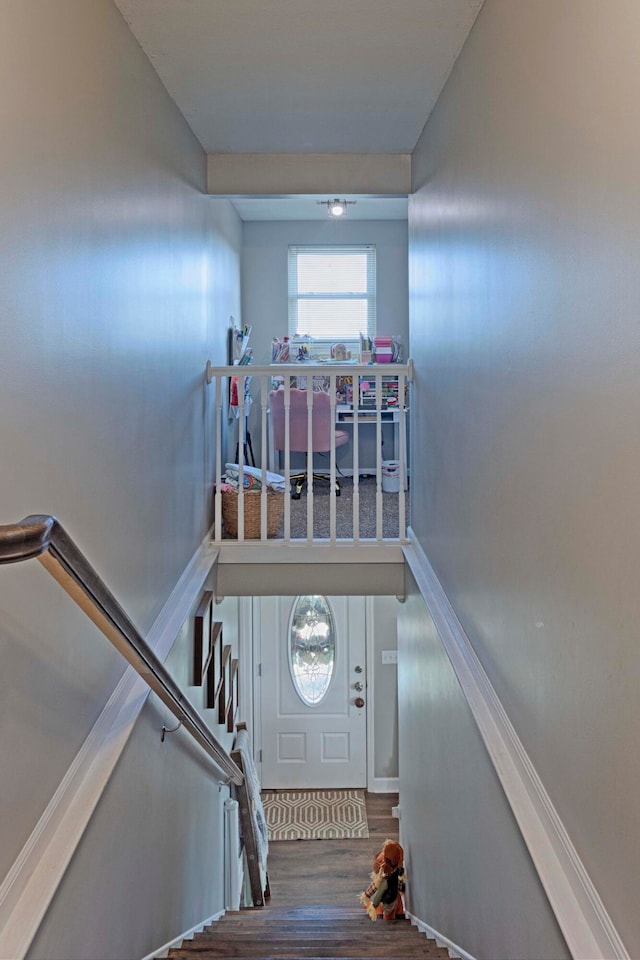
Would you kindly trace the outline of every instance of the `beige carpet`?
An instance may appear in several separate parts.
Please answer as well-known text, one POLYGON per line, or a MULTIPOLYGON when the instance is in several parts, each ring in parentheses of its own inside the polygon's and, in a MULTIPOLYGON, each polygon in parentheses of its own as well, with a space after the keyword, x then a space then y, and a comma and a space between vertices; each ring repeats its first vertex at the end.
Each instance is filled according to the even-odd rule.
MULTIPOLYGON (((359 487, 359 535, 361 539, 376 538, 377 484, 375 477, 362 478, 359 487)), ((353 482, 351 477, 340 478, 341 494, 336 500, 336 538, 352 539, 353 535, 353 482)), ((330 488, 328 484, 319 483, 314 493, 314 516, 313 525, 315 538, 328 538, 330 534, 329 517, 329 500, 330 488)), ((383 511, 382 538, 399 538, 399 494, 383 493, 383 511)), ((300 500, 291 500, 291 538, 306 538, 307 510, 306 487, 300 500)), ((409 524, 409 491, 406 491, 405 507, 406 523, 409 524)), ((284 525, 282 521, 277 536, 282 538, 284 525)))
POLYGON ((335 790, 331 791, 263 791, 262 798, 269 834, 269 840, 330 839, 365 839, 369 837, 364 791, 356 790, 335 790))

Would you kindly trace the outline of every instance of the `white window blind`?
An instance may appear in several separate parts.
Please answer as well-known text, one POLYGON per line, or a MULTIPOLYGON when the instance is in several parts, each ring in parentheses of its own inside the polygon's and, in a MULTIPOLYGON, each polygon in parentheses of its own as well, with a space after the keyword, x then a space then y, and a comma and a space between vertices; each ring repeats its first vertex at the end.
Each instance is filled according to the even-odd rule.
POLYGON ((376 249, 374 245, 352 246, 289 246, 288 271, 289 336, 307 335, 326 347, 337 341, 345 343, 351 349, 358 348, 360 334, 373 338, 376 328, 376 249))

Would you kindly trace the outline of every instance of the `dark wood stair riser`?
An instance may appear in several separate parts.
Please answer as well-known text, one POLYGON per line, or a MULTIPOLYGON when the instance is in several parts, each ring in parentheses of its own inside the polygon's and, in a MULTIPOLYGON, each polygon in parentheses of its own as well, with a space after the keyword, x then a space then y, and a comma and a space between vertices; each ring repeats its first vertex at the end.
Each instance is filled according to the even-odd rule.
MULTIPOLYGON (((381 920, 377 921, 370 931, 369 926, 371 921, 367 917, 367 925, 354 924, 350 926, 342 922, 310 922, 302 923, 291 921, 270 925, 258 924, 223 926, 227 935, 242 939, 251 938, 271 938, 280 940, 295 937, 314 939, 332 939, 349 938, 367 940, 372 934, 377 938, 383 936, 399 940, 408 936, 412 939, 420 936, 408 921, 398 921, 391 923, 381 920)), ((208 927, 205 931, 196 935, 193 939, 208 938, 214 940, 220 938, 220 932, 208 927)))

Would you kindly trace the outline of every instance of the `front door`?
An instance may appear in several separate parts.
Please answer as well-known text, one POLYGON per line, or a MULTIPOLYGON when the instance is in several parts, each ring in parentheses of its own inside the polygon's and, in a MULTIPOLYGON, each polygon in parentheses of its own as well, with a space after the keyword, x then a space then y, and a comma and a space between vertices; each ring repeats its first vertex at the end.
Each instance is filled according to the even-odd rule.
POLYGON ((366 734, 365 601, 363 597, 263 597, 260 602, 260 650, 262 754, 262 786, 266 789, 303 788, 364 788, 366 784, 366 734))

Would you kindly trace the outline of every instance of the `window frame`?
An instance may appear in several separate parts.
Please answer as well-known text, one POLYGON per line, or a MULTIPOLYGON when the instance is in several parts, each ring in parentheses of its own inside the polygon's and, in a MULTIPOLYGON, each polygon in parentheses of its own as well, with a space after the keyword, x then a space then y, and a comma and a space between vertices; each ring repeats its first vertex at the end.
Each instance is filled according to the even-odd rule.
MULTIPOLYGON (((299 329, 299 305, 301 301, 356 301, 366 302, 366 329, 361 330, 360 334, 372 340, 376 333, 377 269, 377 253, 375 244, 291 244, 288 248, 288 265, 287 280, 288 302, 288 335, 291 340, 309 335, 309 330, 299 329), (347 292, 341 291, 329 292, 325 290, 303 293, 298 293, 298 257, 302 254, 311 254, 328 257, 358 255, 366 255, 366 290, 347 292)), ((342 342, 356 357, 360 347, 360 336, 346 336, 338 330, 324 336, 311 336, 312 352, 318 356, 330 356, 332 343, 342 342)))
POLYGON ((306 594, 297 596, 292 605, 288 623, 287 646, 287 655, 290 677, 295 693, 306 707, 312 709, 321 705, 325 700, 335 679, 338 665, 339 650, 338 635, 338 625, 333 607, 327 595, 314 595, 306 594), (299 677, 296 672, 293 655, 294 651, 294 625, 297 619, 297 612, 303 601, 314 598, 320 601, 323 608, 324 622, 329 625, 332 651, 332 659, 327 681, 318 699, 312 699, 305 693, 303 678, 299 677))

